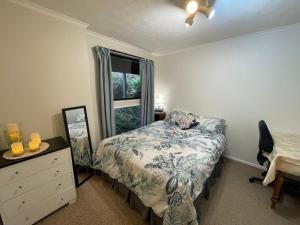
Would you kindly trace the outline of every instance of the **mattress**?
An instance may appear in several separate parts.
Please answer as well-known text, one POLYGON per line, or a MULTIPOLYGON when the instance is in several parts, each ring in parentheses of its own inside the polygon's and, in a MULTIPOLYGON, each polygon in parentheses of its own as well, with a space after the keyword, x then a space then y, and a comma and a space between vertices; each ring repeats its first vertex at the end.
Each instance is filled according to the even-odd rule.
POLYGON ((163 217, 163 224, 198 224, 196 210, 193 202, 199 196, 203 189, 206 181, 210 176, 224 149, 225 143, 225 136, 220 133, 215 133, 203 132, 198 129, 181 130, 178 126, 162 121, 158 121, 147 126, 119 135, 109 138, 103 140, 98 149, 94 153, 94 162, 93 167, 102 171, 111 177, 124 185, 136 195, 146 207, 150 207, 158 217, 163 217))

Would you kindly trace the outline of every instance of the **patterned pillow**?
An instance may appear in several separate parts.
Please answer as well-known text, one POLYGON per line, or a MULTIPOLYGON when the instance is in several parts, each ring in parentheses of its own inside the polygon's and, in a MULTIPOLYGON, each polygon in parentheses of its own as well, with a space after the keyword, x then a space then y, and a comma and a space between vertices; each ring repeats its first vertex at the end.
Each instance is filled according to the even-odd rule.
POLYGON ((196 128, 202 131, 203 132, 217 133, 224 134, 225 126, 225 120, 223 119, 207 117, 200 117, 199 120, 199 124, 196 128))
POLYGON ((189 114, 186 112, 185 112, 178 110, 175 109, 175 110, 170 111, 167 115, 165 121, 166 122, 172 125, 175 125, 178 120, 186 116, 187 115, 189 114))
POLYGON ((183 130, 190 129, 190 128, 195 126, 199 124, 199 122, 197 122, 195 116, 191 113, 181 118, 177 121, 176 122, 176 123, 180 128, 181 129, 183 130))
MULTIPOLYGON (((200 131, 204 133, 206 132, 213 133, 217 133, 224 134, 225 128, 225 121, 226 120, 217 118, 209 117, 201 117, 197 115, 190 113, 191 114, 195 117, 196 121, 200 123, 192 128, 202 130, 200 131)), ((175 110, 170 111, 167 115, 165 122, 167 122, 172 125, 176 125, 176 121, 178 121, 182 118, 188 115, 189 113, 175 109, 175 110)))

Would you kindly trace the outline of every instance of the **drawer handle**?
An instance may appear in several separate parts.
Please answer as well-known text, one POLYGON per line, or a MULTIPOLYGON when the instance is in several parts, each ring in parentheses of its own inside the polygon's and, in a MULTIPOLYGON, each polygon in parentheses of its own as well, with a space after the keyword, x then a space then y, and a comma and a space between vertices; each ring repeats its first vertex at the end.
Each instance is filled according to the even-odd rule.
POLYGON ((22 188, 21 184, 20 186, 18 186, 19 189, 23 189, 22 188))
POLYGON ((27 203, 23 200, 22 203, 23 204, 27 203))
POLYGON ((25 220, 28 221, 29 219, 29 217, 26 217, 25 220))
POLYGON ((57 175, 60 171, 58 170, 56 171, 57 175))
POLYGON ((58 183, 58 186, 62 186, 61 182, 59 185, 58 183))
POLYGON ((14 173, 17 175, 20 173, 17 171, 14 173))
POLYGON ((55 164, 58 160, 58 158, 56 156, 51 163, 51 164, 55 164))
POLYGON ((61 201, 64 201, 64 198, 61 198, 61 201))

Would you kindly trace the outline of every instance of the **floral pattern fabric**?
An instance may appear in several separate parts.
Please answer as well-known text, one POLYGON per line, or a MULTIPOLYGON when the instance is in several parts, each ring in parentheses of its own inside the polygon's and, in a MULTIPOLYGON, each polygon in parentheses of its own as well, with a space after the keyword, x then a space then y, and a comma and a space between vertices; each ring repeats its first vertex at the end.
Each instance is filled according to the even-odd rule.
POLYGON ((195 128, 200 130, 203 133, 207 132, 212 133, 217 133, 224 134, 225 130, 225 120, 217 118, 205 117, 199 117, 199 119, 197 120, 199 123, 195 128))
POLYGON ((131 190, 140 198, 144 205, 151 208, 159 217, 164 217, 163 222, 164 225, 186 224, 193 225, 198 224, 196 211, 192 202, 201 194, 205 182, 212 172, 214 166, 218 161, 224 149, 225 141, 225 135, 218 133, 203 133, 198 129, 181 130, 178 126, 162 121, 158 121, 147 126, 119 135, 109 138, 103 140, 98 149, 94 154, 94 168, 103 171, 126 186, 131 190))
POLYGON ((168 113, 165 121, 170 124, 176 124, 177 121, 181 120, 187 116, 190 115, 194 117, 195 117, 195 121, 199 124, 198 125, 193 127, 194 129, 198 129, 203 133, 208 133, 206 132, 213 133, 219 133, 224 134, 225 130, 225 121, 224 119, 209 117, 199 116, 192 113, 188 113, 183 111, 177 110, 172 110, 172 111, 168 113))
POLYGON ((92 161, 91 163, 92 158, 90 152, 90 147, 89 143, 87 130, 86 126, 86 122, 82 122, 77 122, 68 124, 68 129, 70 134, 70 138, 72 149, 73 156, 75 165, 92 167, 92 161))
POLYGON ((176 123, 180 128, 181 129, 183 130, 190 129, 190 128, 199 124, 199 122, 197 122, 195 116, 194 117, 191 113, 181 118, 177 121, 176 122, 176 123))

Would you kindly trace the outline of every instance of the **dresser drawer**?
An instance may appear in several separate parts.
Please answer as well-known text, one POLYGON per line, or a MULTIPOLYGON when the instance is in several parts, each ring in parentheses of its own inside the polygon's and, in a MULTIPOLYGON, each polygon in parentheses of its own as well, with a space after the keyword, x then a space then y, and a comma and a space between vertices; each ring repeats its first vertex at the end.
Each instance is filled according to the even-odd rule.
POLYGON ((62 192, 44 200, 43 200, 42 204, 40 203, 34 205, 28 209, 12 218, 6 220, 6 225, 30 225, 36 222, 61 207, 76 199, 76 193, 74 187, 70 187, 62 192))
POLYGON ((3 215, 8 218, 10 218, 19 214, 27 210, 32 207, 36 204, 43 202, 43 201, 51 196, 52 196, 61 192, 69 187, 74 187, 72 173, 69 173, 41 186, 15 198, 14 198, 2 203, 2 205, 3 215))
POLYGON ((0 201, 4 202, 12 198, 14 198, 27 192, 44 184, 49 182, 54 179, 65 175, 71 173, 71 166, 69 163, 65 163, 49 169, 25 178, 19 181, 12 183, 1 188, 0 189, 0 201))
POLYGON ((18 181, 24 178, 25 177, 30 176, 41 171, 51 168, 63 163, 67 162, 69 159, 69 149, 65 149, 65 150, 60 151, 49 154, 32 159, 24 162, 24 163, 13 165, 1 170, 0 173, 0 188, 4 186, 5 185, 18 181))

